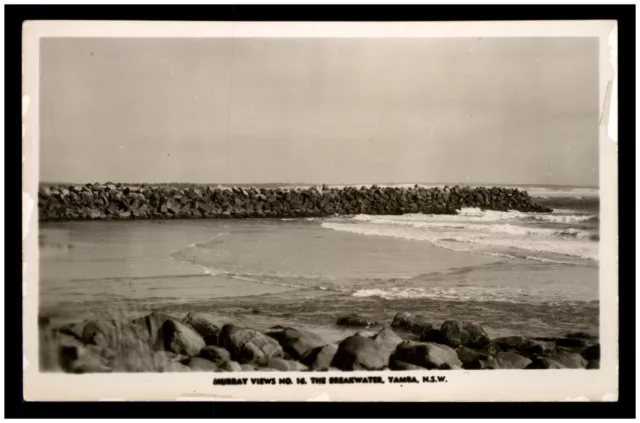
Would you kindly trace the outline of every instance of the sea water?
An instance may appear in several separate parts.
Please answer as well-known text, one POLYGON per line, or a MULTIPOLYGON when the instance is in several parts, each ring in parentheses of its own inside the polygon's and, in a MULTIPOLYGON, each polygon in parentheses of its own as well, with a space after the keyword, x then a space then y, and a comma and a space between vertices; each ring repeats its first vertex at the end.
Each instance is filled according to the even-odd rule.
POLYGON ((598 331, 598 292, 599 204, 596 190, 564 188, 527 187, 536 200, 555 209, 550 213, 500 212, 463 207, 456 215, 409 214, 398 216, 355 215, 325 218, 218 220, 108 221, 44 223, 40 227, 40 312, 55 317, 74 319, 112 312, 143 313, 153 309, 182 313, 193 310, 212 312, 227 320, 267 327, 274 324, 311 328, 338 337, 334 323, 339 315, 355 312, 386 323, 398 310, 423 314, 435 322, 451 318, 479 321, 493 335, 522 334, 548 336, 572 330, 598 331))

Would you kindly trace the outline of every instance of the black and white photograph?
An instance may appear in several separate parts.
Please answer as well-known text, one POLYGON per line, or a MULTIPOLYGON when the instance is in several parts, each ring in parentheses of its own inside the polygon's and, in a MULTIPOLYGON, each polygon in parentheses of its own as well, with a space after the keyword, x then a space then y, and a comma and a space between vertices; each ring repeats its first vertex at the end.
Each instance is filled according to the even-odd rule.
MULTIPOLYGON (((212 389, 290 381, 298 391, 328 381, 350 390, 453 384, 457 375, 507 371, 527 375, 571 369, 576 377, 601 371, 601 343, 616 367, 616 322, 609 323, 606 342, 603 315, 615 320, 616 309, 603 313, 603 292, 611 288, 615 307, 617 274, 602 268, 604 236, 615 241, 617 226, 604 231, 602 140, 606 138, 613 81, 603 79, 603 69, 613 74, 606 49, 614 22, 596 24, 604 35, 501 36, 452 34, 457 26, 439 36, 370 34, 360 37, 357 23, 345 24, 351 35, 324 35, 318 22, 312 36, 246 33, 176 36, 113 29, 114 35, 41 36, 37 39, 35 119, 24 128, 37 136, 37 190, 31 218, 37 225, 37 277, 32 294, 38 373, 56 375, 205 374, 212 389)), ((250 387, 265 394, 270 388, 250 387)))

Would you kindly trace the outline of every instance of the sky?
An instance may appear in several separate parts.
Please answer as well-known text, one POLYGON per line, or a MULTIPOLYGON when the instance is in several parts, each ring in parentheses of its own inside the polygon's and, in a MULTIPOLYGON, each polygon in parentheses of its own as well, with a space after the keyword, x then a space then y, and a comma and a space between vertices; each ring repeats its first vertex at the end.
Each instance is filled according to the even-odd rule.
POLYGON ((594 38, 288 39, 199 39, 53 38, 40 41, 40 181, 57 182, 318 183, 396 183, 437 182, 598 186, 598 40, 594 38))

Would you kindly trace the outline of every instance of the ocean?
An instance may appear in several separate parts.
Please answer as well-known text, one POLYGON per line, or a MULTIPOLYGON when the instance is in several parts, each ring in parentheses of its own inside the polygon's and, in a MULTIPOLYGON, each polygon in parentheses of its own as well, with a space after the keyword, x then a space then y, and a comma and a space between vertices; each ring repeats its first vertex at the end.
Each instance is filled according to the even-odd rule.
POLYGON ((453 215, 408 214, 400 216, 357 215, 323 218, 219 220, 155 220, 40 223, 40 312, 55 320, 74 320, 118 314, 139 315, 154 310, 180 314, 195 310, 218 315, 222 323, 228 321, 266 329, 275 324, 312 329, 328 338, 340 339, 347 330, 334 325, 340 315, 355 313, 385 323, 400 311, 420 312, 435 323, 454 318, 479 322, 491 336, 515 335, 552 336, 579 330, 598 334, 599 316, 598 252, 599 242, 599 201, 597 188, 523 186, 537 201, 555 209, 552 213, 497 212, 466 208, 453 215))

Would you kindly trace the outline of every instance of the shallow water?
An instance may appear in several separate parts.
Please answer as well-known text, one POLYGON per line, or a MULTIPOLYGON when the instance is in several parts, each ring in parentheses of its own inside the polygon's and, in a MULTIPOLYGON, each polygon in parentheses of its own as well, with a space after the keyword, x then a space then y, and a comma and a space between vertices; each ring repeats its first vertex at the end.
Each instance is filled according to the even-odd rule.
POLYGON ((341 337, 345 331, 333 325, 338 315, 355 311, 385 323, 398 311, 420 312, 436 322, 455 317, 481 322, 493 336, 510 334, 551 335, 574 330, 598 331, 597 199, 583 200, 562 201, 563 209, 550 214, 505 213, 465 209, 456 216, 407 215, 403 216, 360 216, 319 219, 177 220, 45 223, 40 225, 40 310, 54 319, 75 319, 114 313, 139 314, 155 309, 182 314, 195 309, 220 315, 220 320, 240 322, 266 328, 276 324, 313 328, 331 339, 341 337))

